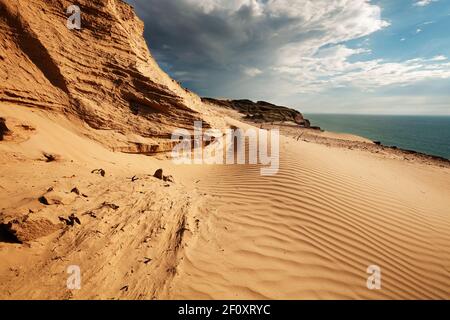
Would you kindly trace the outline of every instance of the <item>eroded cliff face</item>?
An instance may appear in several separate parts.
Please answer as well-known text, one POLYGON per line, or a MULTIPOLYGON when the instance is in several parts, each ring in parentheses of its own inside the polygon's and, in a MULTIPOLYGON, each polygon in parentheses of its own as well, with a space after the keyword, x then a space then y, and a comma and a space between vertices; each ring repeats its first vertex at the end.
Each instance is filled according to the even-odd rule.
POLYGON ((222 100, 204 97, 202 101, 208 104, 216 105, 220 107, 235 110, 244 115, 246 120, 258 123, 275 122, 291 122, 296 123, 300 126, 310 128, 310 121, 303 116, 300 112, 294 109, 282 106, 278 106, 268 102, 262 101, 254 102, 250 100, 222 100))
MULTIPOLYGON (((123 136, 135 136, 164 142, 175 128, 191 128, 195 120, 204 120, 199 112, 202 108, 201 101, 196 95, 184 89, 160 69, 152 57, 142 36, 144 26, 135 14, 131 6, 119 0, 80 0, 76 1, 56 0, 0 0, 0 35, 2 39, 0 46, 0 102, 21 105, 54 111, 77 117, 94 129, 108 130, 123 136), (81 30, 67 28, 67 7, 77 5, 81 10, 81 30)), ((136 152, 151 148, 130 141, 136 152)), ((133 152, 126 140, 124 150, 133 152)), ((110 141, 110 147, 115 144, 110 141)))

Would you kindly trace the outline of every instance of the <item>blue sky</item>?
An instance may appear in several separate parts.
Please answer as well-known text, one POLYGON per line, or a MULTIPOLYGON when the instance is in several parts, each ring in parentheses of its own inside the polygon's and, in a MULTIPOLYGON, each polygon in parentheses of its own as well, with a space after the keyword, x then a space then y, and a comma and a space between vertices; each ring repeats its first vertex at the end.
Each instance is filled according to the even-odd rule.
POLYGON ((388 59, 394 61, 402 61, 419 57, 425 57, 432 58, 441 55, 450 56, 450 1, 446 0, 437 1, 425 6, 406 6, 413 1, 406 0, 401 1, 380 1, 376 2, 382 9, 382 18, 390 23, 390 26, 367 37, 350 41, 346 44, 353 46, 366 45, 364 41, 368 41, 367 45, 371 50, 371 54, 367 56, 367 59, 379 58, 388 59))
POLYGON ((450 114, 450 0, 383 0, 377 1, 355 0, 223 0, 129 0, 145 23, 145 36, 153 54, 164 70, 185 86, 203 96, 223 98, 244 98, 269 101, 294 107, 305 113, 441 114, 450 114))

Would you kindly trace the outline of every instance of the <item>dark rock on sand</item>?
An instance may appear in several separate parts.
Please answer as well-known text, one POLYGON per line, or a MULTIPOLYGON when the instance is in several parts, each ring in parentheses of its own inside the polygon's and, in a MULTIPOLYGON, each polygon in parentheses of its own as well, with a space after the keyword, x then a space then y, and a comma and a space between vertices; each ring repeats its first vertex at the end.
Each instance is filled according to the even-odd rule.
POLYGON ((49 201, 48 200, 45 196, 41 196, 38 200, 41 204, 48 205, 46 206, 50 205, 49 201))
POLYGON ((301 126, 308 128, 310 127, 310 121, 304 118, 300 112, 294 109, 282 106, 279 106, 268 102, 262 101, 254 102, 250 100, 221 100, 209 98, 202 98, 202 102, 213 104, 218 106, 235 110, 245 115, 246 119, 256 122, 293 122, 301 126))
POLYGON ((120 207, 119 206, 112 203, 107 202, 103 202, 98 209, 105 208, 105 207, 108 208, 115 210, 118 210, 120 207))
POLYGON ((174 180, 172 176, 171 175, 165 176, 167 175, 163 175, 163 171, 162 169, 158 169, 154 174, 154 177, 158 179, 163 180, 165 182, 169 182, 174 183, 174 180))
POLYGON ((59 218, 60 221, 63 222, 68 226, 74 226, 75 224, 76 223, 80 225, 81 225, 81 222, 77 216, 73 213, 67 218, 65 218, 61 216, 59 218))
POLYGON ((0 141, 3 141, 5 135, 9 134, 10 131, 6 125, 5 121, 6 121, 4 118, 0 117, 0 141))
POLYGON ((164 176, 163 175, 163 170, 161 169, 157 169, 159 170, 156 170, 153 176, 158 179, 163 180, 164 176))
POLYGON ((60 160, 62 158, 58 155, 44 152, 43 155, 45 159, 46 162, 52 162, 60 160))
POLYGON ((91 172, 91 173, 96 174, 98 174, 102 176, 102 177, 106 177, 105 176, 106 173, 104 169, 96 169, 92 171, 91 172))

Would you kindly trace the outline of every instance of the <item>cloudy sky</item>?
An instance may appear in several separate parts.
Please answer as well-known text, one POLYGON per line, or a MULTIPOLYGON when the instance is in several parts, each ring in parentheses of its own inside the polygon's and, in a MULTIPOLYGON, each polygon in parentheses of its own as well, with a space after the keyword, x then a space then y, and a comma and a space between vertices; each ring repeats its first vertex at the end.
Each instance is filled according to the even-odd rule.
POLYGON ((450 0, 255 0, 127 0, 145 23, 145 36, 153 54, 164 70, 188 88, 203 96, 223 98, 244 98, 269 101, 294 107, 306 113, 443 114, 450 114, 450 0))

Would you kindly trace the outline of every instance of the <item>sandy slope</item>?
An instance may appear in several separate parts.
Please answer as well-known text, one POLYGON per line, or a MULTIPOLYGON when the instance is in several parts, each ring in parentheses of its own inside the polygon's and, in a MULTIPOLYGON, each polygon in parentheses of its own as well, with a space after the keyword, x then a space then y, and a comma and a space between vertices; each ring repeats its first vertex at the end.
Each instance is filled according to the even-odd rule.
POLYGON ((14 134, 0 144, 0 220, 26 216, 30 225, 29 236, 34 237, 39 230, 34 223, 43 218, 56 228, 46 236, 40 236, 23 244, 11 243, 0 233, 0 299, 41 299, 112 299, 116 298, 149 299, 157 297, 174 275, 185 240, 185 229, 189 227, 200 200, 197 194, 184 187, 180 181, 164 182, 151 176, 157 168, 164 168, 164 161, 141 155, 131 155, 111 152, 98 143, 85 137, 81 125, 64 117, 28 108, 0 104, 0 115, 9 119, 8 125, 14 134), (80 266, 82 274, 82 289, 71 291, 66 288, 67 269, 71 264, 80 266), (80 219, 82 225, 66 226, 60 222, 59 217, 67 218, 73 213, 80 219), (44 161, 43 152, 57 154, 59 160, 51 162, 44 161), (43 205, 37 199, 44 195, 52 205, 43 205), (105 177, 90 172, 94 169, 105 169, 105 177), (70 192, 77 187, 79 194, 70 192))
MULTIPOLYGON (((58 217, 76 213, 82 224, 71 227, 59 226, 55 232, 24 244, 0 243, 0 298, 7 298, 104 299, 201 298, 284 298, 288 299, 325 298, 450 298, 450 219, 449 215, 450 169, 384 158, 367 153, 305 142, 285 137, 281 141, 281 167, 278 176, 262 177, 258 166, 176 166, 170 160, 111 152, 87 137, 82 126, 63 117, 19 107, 1 108, 1 116, 18 121, 13 139, 1 142, 0 205, 2 215, 23 215, 31 209, 30 219, 45 218, 58 225, 58 217), (81 291, 73 291, 66 289, 67 265, 80 265, 83 276, 81 291), (367 267, 374 264, 382 267, 382 290, 371 291, 366 288, 367 267), (175 183, 166 183, 150 176, 159 167, 174 176, 175 183), (47 207, 36 201, 43 194, 61 202, 47 207), (48 163, 43 161, 42 152, 57 153, 61 159, 48 163), (105 168, 105 177, 90 173, 95 168, 105 168), (75 186, 88 197, 70 193, 75 186), (130 181, 135 174, 140 180, 130 181)), ((244 125, 229 119, 235 125, 244 125)))
MULTIPOLYGON (((198 167, 194 174, 199 189, 214 195, 213 213, 201 227, 198 235, 184 252, 185 257, 171 286, 169 298, 246 299, 273 298, 277 299, 380 298, 450 298, 450 218, 449 214, 450 170, 428 166, 407 164, 401 161, 374 157, 367 153, 334 148, 282 138, 281 171, 275 177, 261 177, 258 166, 226 166, 198 167), (368 265, 379 265, 382 271, 382 291, 369 291, 366 286, 368 265)), ((187 168, 189 175, 193 174, 192 168, 187 168)))

